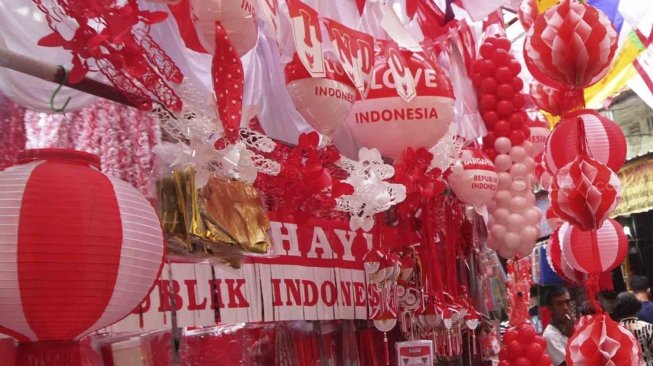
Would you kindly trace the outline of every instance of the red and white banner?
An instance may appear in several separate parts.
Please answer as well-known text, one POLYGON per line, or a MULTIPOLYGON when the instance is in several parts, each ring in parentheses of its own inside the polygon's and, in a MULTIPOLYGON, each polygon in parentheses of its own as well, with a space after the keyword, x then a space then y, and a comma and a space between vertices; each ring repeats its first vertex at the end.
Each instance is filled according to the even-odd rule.
POLYGON ((246 257, 240 269, 234 269, 221 264, 197 263, 170 263, 166 265, 152 292, 133 314, 105 330, 109 332, 125 332, 155 330, 170 327, 173 312, 180 327, 252 322, 301 320, 368 319, 368 305, 374 306, 380 302, 372 286, 367 284, 362 258, 373 245, 373 235, 368 233, 349 231, 348 223, 323 220, 309 220, 302 223, 271 221, 272 255, 246 257))
POLYGON ((314 9, 298 0, 287 0, 288 8, 291 20, 296 51, 300 59, 312 77, 324 77, 325 75, 322 47, 322 42, 319 15, 314 9))

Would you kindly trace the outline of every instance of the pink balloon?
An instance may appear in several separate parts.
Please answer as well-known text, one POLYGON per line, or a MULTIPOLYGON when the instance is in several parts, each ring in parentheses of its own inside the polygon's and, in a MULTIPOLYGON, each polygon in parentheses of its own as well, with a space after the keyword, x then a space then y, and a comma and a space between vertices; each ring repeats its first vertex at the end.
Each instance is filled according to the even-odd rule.
POLYGON ((520 212, 525 211, 528 207, 528 203, 526 199, 526 198, 519 196, 513 196, 510 202, 510 209, 514 212, 520 212))
POLYGON ((510 205, 512 197, 510 191, 506 190, 499 190, 495 195, 495 202, 496 200, 498 206, 501 207, 507 207, 510 205))
POLYGON ((498 154, 495 159, 495 163, 496 169, 499 172, 504 172, 509 170, 512 165, 513 162, 511 158, 508 154, 498 154))
POLYGON ((492 236, 495 240, 502 240, 506 233, 508 232, 505 226, 497 224, 496 224, 491 227, 490 232, 492 236))
POLYGON ((511 184, 511 188, 510 190, 513 195, 525 195, 528 191, 529 187, 527 177, 521 177, 513 180, 511 184))
MULTIPOLYGON (((526 211, 523 216, 527 224, 532 225, 537 225, 541 220, 542 215, 539 209, 533 207, 529 207, 526 211)), ((532 206, 528 204, 528 199, 524 199, 526 200, 527 207, 532 206)))
POLYGON ((521 231, 521 236, 524 241, 529 243, 534 244, 538 238, 538 232, 535 226, 534 226, 529 225, 524 227, 521 231))
POLYGON ((510 230, 515 232, 519 232, 523 227, 525 221, 522 215, 515 213, 511 213, 507 218, 507 225, 510 230))
POLYGON ((537 155, 538 154, 534 154, 534 149, 533 145, 530 141, 526 140, 521 145, 521 146, 525 151, 527 155, 528 156, 532 157, 537 155))
POLYGON ((501 223, 507 223, 507 219, 510 214, 509 210, 505 208, 499 208, 495 210, 493 215, 494 215, 496 222, 501 223))
POLYGON ((497 174, 498 180, 498 189, 501 190, 505 190, 510 189, 512 182, 512 177, 509 173, 505 172, 501 172, 497 174))
POLYGON ((506 137, 500 137, 496 139, 494 143, 494 147, 497 152, 501 154, 508 154, 512 146, 510 139, 506 137))
POLYGON ((535 243, 527 243, 522 240, 522 244, 521 242, 520 245, 517 250, 517 254, 521 257, 525 257, 531 254, 532 254, 533 249, 535 243))
POLYGON ((203 48, 211 54, 215 53, 215 25, 216 21, 221 22, 232 44, 239 56, 242 56, 255 46, 258 36, 257 19, 252 9, 256 9, 252 0, 244 0, 235 6, 232 2, 223 0, 191 0, 190 3, 191 14, 196 33, 203 48))
POLYGON ((528 172, 534 172, 535 167, 535 163, 533 159, 533 158, 527 156, 527 157, 524 158, 522 162, 525 166, 528 172))
POLYGON ((512 175, 513 179, 515 178, 519 178, 526 179, 528 171, 525 165, 521 163, 514 163, 510 169, 510 174, 512 175))
POLYGON ((510 250, 516 251, 519 247, 520 243, 520 239, 519 235, 513 232, 507 232, 503 237, 503 242, 507 248, 512 249, 510 250))
POLYGON ((526 152, 524 148, 520 146, 513 146, 511 149, 509 154, 513 162, 517 163, 521 163, 524 159, 526 156, 526 152))

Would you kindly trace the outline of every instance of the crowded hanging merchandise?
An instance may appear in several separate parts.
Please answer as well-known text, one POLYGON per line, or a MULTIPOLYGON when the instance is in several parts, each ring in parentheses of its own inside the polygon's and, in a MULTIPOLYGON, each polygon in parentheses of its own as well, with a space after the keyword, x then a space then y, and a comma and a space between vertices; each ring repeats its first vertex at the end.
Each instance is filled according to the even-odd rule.
POLYGON ((650 299, 652 257, 647 168, 653 149, 647 138, 653 128, 653 4, 631 0, 240 0, 102 0, 4 0, 0 10, 0 366, 379 365, 561 366, 646 365, 653 363, 653 304, 650 299))

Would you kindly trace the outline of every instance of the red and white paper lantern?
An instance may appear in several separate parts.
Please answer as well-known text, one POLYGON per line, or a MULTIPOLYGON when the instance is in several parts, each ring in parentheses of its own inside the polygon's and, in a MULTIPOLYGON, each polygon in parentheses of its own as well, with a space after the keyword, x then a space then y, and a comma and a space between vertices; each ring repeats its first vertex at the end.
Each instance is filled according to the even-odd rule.
POLYGON ((377 148, 384 156, 399 158, 405 149, 410 146, 416 149, 423 147, 428 149, 433 146, 445 135, 454 116, 454 95, 450 81, 439 67, 428 62, 417 54, 411 53, 405 60, 407 66, 401 71, 405 78, 411 78, 417 95, 408 103, 397 92, 392 70, 387 59, 377 60, 373 73, 373 81, 366 99, 358 100, 346 120, 346 124, 358 142, 369 148, 377 148))
POLYGON ((308 123, 318 132, 328 137, 332 136, 349 114, 356 100, 356 89, 340 64, 325 58, 325 77, 313 78, 295 53, 294 59, 286 65, 285 74, 288 92, 296 108, 308 123))
POLYGON ((561 243, 564 258, 571 267, 586 274, 596 274, 604 272, 608 272, 617 267, 621 264, 627 254, 628 248, 628 240, 624 233, 621 225, 613 219, 607 219, 598 230, 592 230, 584 231, 577 227, 566 223, 560 229, 564 234, 561 243))
POLYGON ((616 123, 592 110, 579 110, 574 112, 566 114, 551 132, 546 144, 544 159, 548 170, 554 174, 561 168, 576 158, 578 154, 579 141, 578 136, 578 118, 582 119, 587 140, 587 147, 592 157, 616 172, 622 167, 625 161, 627 149, 626 140, 622 130, 616 123))
POLYGON ((136 308, 151 289, 161 269, 164 252, 162 231, 156 212, 144 196, 128 183, 100 172, 100 162, 97 156, 73 150, 43 149, 25 151, 19 155, 18 164, 0 172, 0 235, 2 239, 0 243, 0 271, 3 275, 0 296, 0 330, 24 342, 51 341, 71 341, 116 322, 136 308))
POLYGON ((547 255, 547 261, 549 265, 555 273, 569 284, 574 285, 581 285, 588 279, 586 274, 571 267, 564 258, 562 253, 561 244, 565 237, 565 233, 569 229, 569 225, 565 224, 554 231, 551 235, 548 242, 546 251, 547 255))
POLYGON ((604 365, 627 366, 637 366, 642 365, 642 355, 638 340, 630 331, 611 319, 607 312, 584 318, 582 324, 577 325, 574 334, 568 339, 566 357, 566 364, 570 366, 604 365))
POLYGON ((493 163, 482 153, 480 149, 472 148, 464 148, 462 152, 461 162, 452 167, 447 178, 450 186, 458 198, 462 201, 477 207, 487 204, 496 194, 498 185, 498 181, 496 169, 493 163))
POLYGON ((215 40, 216 22, 220 22, 224 28, 236 51, 239 56, 243 55, 253 48, 256 44, 258 34, 255 10, 255 4, 250 0, 244 0, 236 2, 225 0, 190 0, 190 9, 197 36, 203 48, 211 54, 215 53, 215 40))

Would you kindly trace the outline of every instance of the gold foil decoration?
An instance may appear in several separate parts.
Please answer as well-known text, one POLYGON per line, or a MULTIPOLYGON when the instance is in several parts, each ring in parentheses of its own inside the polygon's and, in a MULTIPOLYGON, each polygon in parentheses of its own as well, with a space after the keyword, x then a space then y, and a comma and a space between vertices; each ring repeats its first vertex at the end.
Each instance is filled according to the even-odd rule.
POLYGON ((159 207, 162 224, 168 238, 168 247, 170 254, 189 255, 197 254, 219 258, 233 267, 238 267, 243 251, 266 253, 270 246, 268 233, 270 226, 265 211, 261 205, 258 193, 254 187, 242 182, 213 177, 210 178, 206 186, 198 191, 195 186, 195 172, 193 168, 182 170, 176 170, 170 178, 163 178, 157 183, 159 191, 159 207))
POLYGON ((207 221, 219 226, 231 239, 245 251, 257 253, 266 253, 270 246, 270 240, 268 235, 270 224, 265 211, 262 206, 258 193, 254 187, 244 182, 215 177, 211 177, 201 193, 202 205, 206 215, 207 221))

